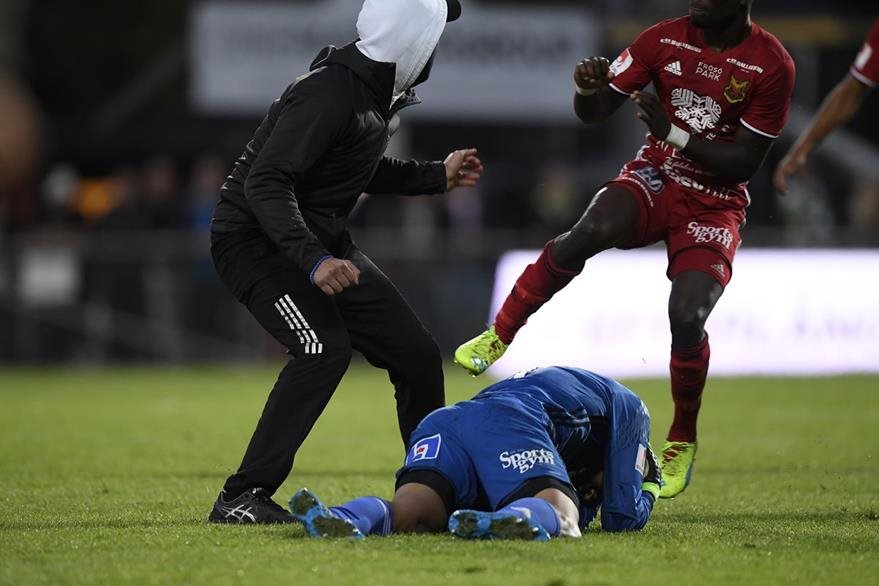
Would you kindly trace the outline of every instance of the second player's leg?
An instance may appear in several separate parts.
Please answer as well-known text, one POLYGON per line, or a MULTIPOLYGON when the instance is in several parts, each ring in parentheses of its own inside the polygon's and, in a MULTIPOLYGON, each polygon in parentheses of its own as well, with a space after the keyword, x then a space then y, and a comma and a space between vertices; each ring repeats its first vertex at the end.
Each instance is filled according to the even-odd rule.
POLYGON ((671 290, 668 309, 672 340, 670 370, 672 393, 675 405, 675 413, 668 437, 669 441, 694 443, 696 439, 696 423, 701 403, 701 398, 707 376, 710 354, 710 348, 705 324, 723 291, 723 286, 708 273, 695 270, 687 270, 674 277, 671 290))
POLYGON ((640 217, 640 204, 629 190, 616 185, 610 185, 599 191, 583 215, 571 229, 552 240, 550 253, 553 264, 562 270, 580 272, 583 268, 585 261, 602 251, 634 240, 640 217))
POLYGON ((701 271, 691 270, 680 273, 673 279, 668 308, 669 319, 672 337, 672 347, 689 348, 697 346, 705 336, 705 324, 709 316, 723 292, 723 286, 711 275, 701 271))
POLYGON ((547 244, 540 256, 533 264, 529 265, 517 280, 510 294, 505 301, 495 320, 496 331, 503 342, 509 344, 528 318, 556 293, 563 288, 582 270, 586 260, 607 249, 630 242, 635 239, 641 212, 639 203, 633 193, 619 186, 611 185, 599 191, 579 221, 568 231, 558 236, 547 244))
POLYGON ((636 241, 641 220, 641 204, 633 192, 613 183, 599 191, 581 218, 571 229, 547 243, 537 260, 528 266, 518 278, 497 315, 491 328, 482 334, 460 346, 455 353, 455 361, 474 375, 480 374, 501 356, 530 316, 581 272, 586 260, 604 250, 636 241))
MULTIPOLYGON (((672 340, 670 367, 671 390, 674 403, 674 415, 663 450, 662 465, 665 480, 659 496, 666 498, 673 497, 685 489, 689 483, 697 446, 697 421, 709 366, 710 348, 705 323, 723 292, 723 285, 709 273, 697 270, 686 270, 675 276, 673 280, 668 309, 672 340)), ((698 251, 694 254, 706 254, 698 251)))

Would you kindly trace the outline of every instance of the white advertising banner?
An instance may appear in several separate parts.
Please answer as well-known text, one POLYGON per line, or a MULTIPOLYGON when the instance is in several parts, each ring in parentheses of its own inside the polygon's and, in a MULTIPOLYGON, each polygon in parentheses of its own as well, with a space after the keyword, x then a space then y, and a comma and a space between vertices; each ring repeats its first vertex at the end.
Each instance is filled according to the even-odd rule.
MULTIPOLYGON (((418 89, 425 103, 406 111, 407 116, 441 118, 482 118, 575 119, 572 110, 572 70, 579 59, 595 53, 597 42, 595 23, 583 9, 551 7, 485 6, 466 1, 462 18, 449 24, 443 36, 429 80, 418 89)), ((227 1, 198 2, 191 15, 191 96, 194 107, 208 113, 255 114, 264 112, 290 82, 307 70, 318 51, 328 44, 344 45, 356 38, 355 22, 362 2, 358 0, 328 0, 304 3, 227 1)))
MULTIPOLYGON (((708 321, 711 351, 711 375, 802 375, 879 372, 879 251, 857 250, 829 250, 745 249, 736 254, 734 277, 708 321)), ((532 316, 503 357, 488 371, 495 377, 505 377, 522 370, 552 364, 577 366, 618 377, 667 377, 670 341, 667 306, 670 283, 665 277, 666 255, 663 249, 633 251, 607 251, 588 261, 583 273, 532 316)), ((514 251, 503 256, 497 267, 491 312, 493 317, 524 267, 537 257, 540 251, 514 251)))

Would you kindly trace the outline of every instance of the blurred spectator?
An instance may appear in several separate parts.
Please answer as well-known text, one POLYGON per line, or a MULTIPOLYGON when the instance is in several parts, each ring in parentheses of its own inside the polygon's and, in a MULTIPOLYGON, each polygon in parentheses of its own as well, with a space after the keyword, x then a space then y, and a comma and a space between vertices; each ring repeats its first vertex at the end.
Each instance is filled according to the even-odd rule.
POLYGON ((34 218, 38 179, 36 175, 42 152, 42 137, 41 116, 37 106, 27 89, 15 78, 3 70, 0 64, 0 217, 4 209, 8 210, 12 225, 18 227, 30 225, 34 218))
POLYGON ((144 202, 148 219, 148 227, 156 229, 169 229, 185 227, 187 222, 180 191, 179 179, 175 164, 169 157, 160 156, 148 161, 142 173, 142 186, 144 202))
POLYGON ((792 183, 789 192, 784 195, 776 192, 777 207, 786 226, 785 235, 786 245, 801 246, 809 243, 826 245, 832 242, 835 219, 829 204, 830 194, 819 176, 814 170, 805 170, 795 183, 792 183))
POLYGON ((109 178, 83 178, 78 182, 72 203, 73 213, 87 226, 94 227, 102 222, 116 209, 131 197, 128 193, 134 189, 135 178, 123 175, 115 175, 109 178))
MULTIPOLYGON (((215 301, 226 297, 225 289, 218 276, 209 257, 206 253, 202 260, 194 262, 180 278, 186 282, 185 307, 181 317, 184 328, 203 334, 218 335, 226 339, 233 339, 237 326, 235 319, 229 319, 228 306, 215 301)), ((204 250, 208 250, 209 244, 208 237, 211 219, 220 188, 231 166, 225 159, 213 154, 204 154, 197 159, 191 169, 187 190, 188 220, 190 226, 200 234, 199 243, 204 242, 204 250)), ((200 353, 188 356, 193 360, 202 360, 219 357, 205 355, 204 350, 200 348, 193 348, 200 353)))
POLYGON ((80 177, 76 169, 68 163, 58 163, 48 171, 42 184, 43 202, 47 221, 54 226, 64 226, 72 224, 76 215, 74 207, 80 187, 80 177))
POLYGON ((438 231, 437 209, 434 198, 424 197, 419 198, 411 197, 399 198, 399 206, 402 211, 402 248, 410 255, 417 258, 430 256, 435 249, 438 239, 437 229, 438 231))
POLYGON ((879 184, 869 180, 862 180, 855 184, 850 203, 850 216, 852 225, 858 236, 867 236, 872 233, 874 234, 879 226, 879 184))
POLYGON ((448 225, 450 245, 455 254, 466 254, 470 256, 478 256, 483 248, 483 193, 480 185, 475 188, 466 190, 460 189, 453 190, 443 199, 448 225))
MULTIPOLYGON (((91 255, 86 266, 87 276, 87 301, 108 310, 102 319, 113 343, 101 351, 107 357, 118 360, 142 360, 148 355, 123 342, 125 324, 146 315, 147 292, 144 273, 145 259, 143 250, 119 250, 119 245, 111 245, 105 253, 91 255)), ((93 220, 98 231, 110 233, 117 238, 146 229, 150 223, 136 171, 128 167, 119 167, 109 179, 97 179, 83 183, 78 200, 78 210, 87 221, 93 220), (104 204, 112 206, 108 211, 104 204)), ((98 246, 107 247, 99 239, 98 246)))
POLYGON ((557 160, 551 160, 544 163, 531 195, 531 202, 537 216, 535 220, 542 226, 553 233, 563 231, 573 225, 584 211, 583 198, 579 192, 573 166, 557 160))
POLYGON ((190 226, 200 231, 209 232, 211 219, 218 196, 219 190, 231 166, 221 157, 211 154, 206 154, 198 158, 192 168, 189 182, 187 202, 189 212, 188 217, 190 226))
POLYGON ((91 182, 86 181, 80 190, 76 209, 87 222, 92 221, 100 230, 121 231, 141 230, 148 227, 149 223, 136 170, 129 167, 119 167, 109 180, 95 180, 91 182))

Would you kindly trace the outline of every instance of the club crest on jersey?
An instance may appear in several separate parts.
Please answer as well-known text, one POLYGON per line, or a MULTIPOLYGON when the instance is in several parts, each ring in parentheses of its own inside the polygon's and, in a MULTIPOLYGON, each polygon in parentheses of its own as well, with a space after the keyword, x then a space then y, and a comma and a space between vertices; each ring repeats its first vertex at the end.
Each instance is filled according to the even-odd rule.
POLYGON ((436 459, 439 455, 441 444, 441 434, 435 434, 435 435, 424 438, 415 443, 411 449, 406 464, 410 464, 418 461, 425 460, 436 459))
POLYGON ((750 83, 750 80, 737 80, 734 75, 731 75, 728 85, 724 88, 723 93, 725 99, 730 103, 737 103, 742 101, 746 98, 746 93, 750 83))

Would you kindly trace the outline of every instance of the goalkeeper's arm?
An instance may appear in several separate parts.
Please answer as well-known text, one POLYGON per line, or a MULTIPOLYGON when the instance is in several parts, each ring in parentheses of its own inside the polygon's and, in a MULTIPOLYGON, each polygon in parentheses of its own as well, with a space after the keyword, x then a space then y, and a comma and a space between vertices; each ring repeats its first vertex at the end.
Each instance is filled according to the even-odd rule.
POLYGON ((655 455, 648 444, 639 444, 608 460, 608 468, 605 472, 605 494, 603 499, 601 519, 602 529, 608 531, 634 531, 642 529, 647 523, 660 490, 661 474, 655 455))

